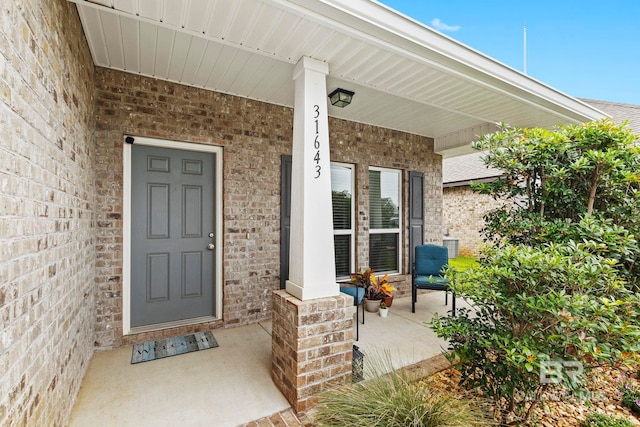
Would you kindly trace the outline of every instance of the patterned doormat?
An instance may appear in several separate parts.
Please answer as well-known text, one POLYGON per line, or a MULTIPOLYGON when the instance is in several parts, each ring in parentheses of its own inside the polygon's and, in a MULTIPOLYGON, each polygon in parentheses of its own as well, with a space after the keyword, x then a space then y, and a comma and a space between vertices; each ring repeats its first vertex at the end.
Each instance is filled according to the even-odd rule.
POLYGON ((164 339, 147 341, 142 343, 134 344, 133 349, 131 364, 139 363, 181 354, 218 347, 218 344, 211 331, 206 331, 164 339))

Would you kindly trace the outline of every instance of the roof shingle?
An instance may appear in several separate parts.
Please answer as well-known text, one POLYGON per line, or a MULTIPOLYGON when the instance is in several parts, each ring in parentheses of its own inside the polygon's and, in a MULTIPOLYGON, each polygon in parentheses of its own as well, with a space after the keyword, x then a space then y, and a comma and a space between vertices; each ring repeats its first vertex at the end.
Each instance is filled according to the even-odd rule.
POLYGON ((628 125, 634 134, 640 135, 640 105, 629 104, 605 101, 586 99, 581 99, 582 101, 591 105, 612 117, 613 121, 619 124, 624 120, 628 120, 628 125))
MULTIPOLYGON (((481 159, 483 153, 479 152, 460 156, 445 158, 443 160, 443 187, 451 187, 468 185, 470 181, 481 181, 490 180, 501 175, 499 169, 488 168, 481 159)), ((583 101, 611 116, 612 120, 619 124, 624 120, 628 120, 628 126, 634 134, 640 135, 640 105, 629 104, 605 101, 586 99, 580 99, 583 101)))

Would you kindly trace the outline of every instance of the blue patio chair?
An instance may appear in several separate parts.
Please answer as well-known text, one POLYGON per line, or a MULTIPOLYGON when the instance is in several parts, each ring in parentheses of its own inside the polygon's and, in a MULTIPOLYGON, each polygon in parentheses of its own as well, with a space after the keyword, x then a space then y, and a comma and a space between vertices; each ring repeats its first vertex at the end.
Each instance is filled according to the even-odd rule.
MULTIPOLYGON (((447 247, 430 244, 416 246, 415 251, 414 264, 412 278, 412 313, 415 313, 415 305, 417 301, 417 289, 440 290, 445 291, 445 306, 448 302, 449 281, 444 276, 444 269, 448 264, 448 251, 447 247)), ((455 293, 452 292, 452 315, 455 316, 455 293)))
MULTIPOLYGON (((355 286, 340 286, 340 292, 350 295, 354 298, 354 304, 356 307, 356 342, 359 338, 359 329, 358 312, 360 308, 362 301, 364 297, 364 288, 355 286)), ((362 308, 362 322, 364 325, 364 308, 362 308)))

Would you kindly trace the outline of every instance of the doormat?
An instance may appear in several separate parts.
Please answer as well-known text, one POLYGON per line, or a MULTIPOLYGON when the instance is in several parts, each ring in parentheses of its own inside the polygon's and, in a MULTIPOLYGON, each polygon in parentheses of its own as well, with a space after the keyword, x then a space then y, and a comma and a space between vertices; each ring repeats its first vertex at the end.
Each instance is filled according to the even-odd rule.
POLYGON ((142 343, 134 344, 133 349, 131 364, 139 363, 186 353, 218 347, 219 346, 211 331, 200 332, 164 339, 147 341, 142 343))

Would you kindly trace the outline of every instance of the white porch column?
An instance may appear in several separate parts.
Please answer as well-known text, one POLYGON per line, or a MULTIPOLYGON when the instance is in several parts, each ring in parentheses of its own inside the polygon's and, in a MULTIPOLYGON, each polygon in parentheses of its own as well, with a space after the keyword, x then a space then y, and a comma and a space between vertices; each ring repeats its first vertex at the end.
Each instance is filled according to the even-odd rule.
POLYGON ((286 291, 301 300, 306 300, 339 295, 339 286, 335 280, 335 268, 332 211, 328 126, 326 78, 329 64, 303 56, 294 69, 295 93, 293 136, 291 199, 290 252, 289 279, 286 284, 286 291))

